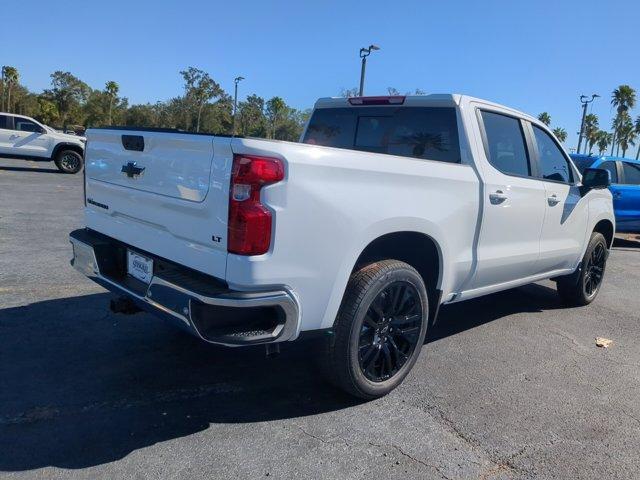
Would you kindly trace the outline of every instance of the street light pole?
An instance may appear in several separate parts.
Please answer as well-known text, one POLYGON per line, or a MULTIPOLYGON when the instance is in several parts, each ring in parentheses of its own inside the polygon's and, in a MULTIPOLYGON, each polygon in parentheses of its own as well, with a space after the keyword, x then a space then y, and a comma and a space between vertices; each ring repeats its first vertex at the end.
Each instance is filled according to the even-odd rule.
POLYGON ((377 46, 372 44, 367 48, 360 48, 360 58, 362 59, 361 68, 360 85, 359 92, 359 96, 363 96, 364 92, 364 84, 366 65, 366 60, 369 55, 373 51, 381 49, 377 46))
POLYGON ((2 90, 2 94, 0 98, 0 111, 4 111, 4 100, 6 87, 5 86, 5 68, 3 65, 1 68, 1 78, 2 90))
MULTIPOLYGON (((580 96, 580 101, 582 105, 583 110, 582 115, 581 125, 579 135, 579 139, 577 149, 577 153, 580 154, 581 147, 584 130, 588 104, 589 104, 595 100, 595 98, 599 98, 599 94, 592 94, 590 101, 587 96, 583 95, 580 96)), ((585 151, 586 153, 586 148, 587 142, 585 138, 585 151)))
POLYGON ((238 83, 243 80, 244 80, 244 77, 240 76, 239 76, 234 79, 234 95, 233 116, 233 135, 237 134, 236 133, 236 119, 237 105, 238 87, 238 83))

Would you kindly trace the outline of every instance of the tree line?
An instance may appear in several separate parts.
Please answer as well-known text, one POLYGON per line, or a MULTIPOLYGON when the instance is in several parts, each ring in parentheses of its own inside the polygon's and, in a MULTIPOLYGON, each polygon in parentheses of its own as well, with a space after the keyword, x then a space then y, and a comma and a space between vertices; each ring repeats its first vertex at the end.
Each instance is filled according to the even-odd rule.
MULTIPOLYGON (((640 114, 636 117, 634 122, 631 112, 636 105, 636 91, 630 85, 621 85, 612 91, 610 105, 617 111, 612 121, 610 132, 600 128, 598 114, 590 113, 585 116, 583 136, 586 140, 583 153, 594 154, 594 146, 600 155, 604 155, 610 148, 609 155, 625 157, 627 153, 637 142, 638 148, 635 155, 635 159, 640 159, 640 114)), ((554 134, 562 142, 566 141, 567 131, 560 127, 553 129, 554 134)), ((543 112, 537 118, 550 127, 551 117, 547 112, 543 112)))
MULTIPOLYGON (((94 89, 70 72, 56 71, 50 75, 51 86, 40 93, 31 92, 21 83, 18 68, 4 65, 0 82, 0 111, 30 116, 45 124, 66 130, 109 125, 166 128, 175 128, 187 131, 229 134, 234 132, 233 99, 207 72, 192 66, 180 72, 184 85, 183 94, 165 101, 141 104, 130 104, 127 98, 120 95, 120 87, 116 81, 107 81, 102 89, 94 89)), ((235 132, 240 135, 294 141, 298 139, 309 113, 288 106, 282 98, 276 96, 267 100, 253 93, 237 104, 235 132)))

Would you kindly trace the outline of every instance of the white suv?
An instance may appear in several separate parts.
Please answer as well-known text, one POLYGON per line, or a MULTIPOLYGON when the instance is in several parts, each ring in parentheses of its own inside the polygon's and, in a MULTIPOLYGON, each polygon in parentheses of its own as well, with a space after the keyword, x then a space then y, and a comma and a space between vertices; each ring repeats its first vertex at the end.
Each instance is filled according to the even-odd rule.
POLYGON ((54 161, 59 170, 65 173, 77 173, 82 169, 85 138, 59 132, 29 117, 13 114, 0 112, 0 157, 32 159, 45 159, 54 161))

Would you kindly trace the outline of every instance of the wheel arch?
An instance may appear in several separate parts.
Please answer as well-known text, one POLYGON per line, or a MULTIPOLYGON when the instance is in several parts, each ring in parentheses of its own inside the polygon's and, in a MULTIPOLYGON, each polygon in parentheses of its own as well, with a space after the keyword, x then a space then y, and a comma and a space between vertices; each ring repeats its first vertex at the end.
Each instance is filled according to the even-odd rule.
POLYGON ((386 259, 393 259, 402 261, 410 265, 418 271, 426 286, 429 300, 429 310, 431 319, 435 318, 441 299, 441 287, 444 268, 442 248, 434 238, 422 232, 412 231, 396 231, 379 236, 368 243, 356 260, 351 273, 363 266, 370 263, 386 259))
POLYGON ((607 219, 602 219, 596 223, 593 229, 593 232, 597 232, 602 234, 605 238, 607 242, 607 245, 609 249, 612 247, 615 233, 615 229, 613 224, 614 223, 607 219))
POLYGON ((76 143, 66 142, 57 143, 52 152, 51 159, 55 160, 59 153, 64 150, 69 150, 74 151, 82 156, 84 152, 84 148, 76 143))

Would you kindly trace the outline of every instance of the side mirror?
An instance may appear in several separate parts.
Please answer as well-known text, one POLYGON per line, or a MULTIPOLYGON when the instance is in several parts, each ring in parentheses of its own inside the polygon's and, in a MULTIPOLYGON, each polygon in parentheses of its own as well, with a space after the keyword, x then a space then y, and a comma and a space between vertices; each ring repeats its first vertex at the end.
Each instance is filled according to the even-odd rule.
POLYGON ((583 173, 582 180, 582 184, 584 188, 589 189, 604 189, 609 187, 611 183, 610 173, 608 170, 596 168, 586 168, 583 173))

